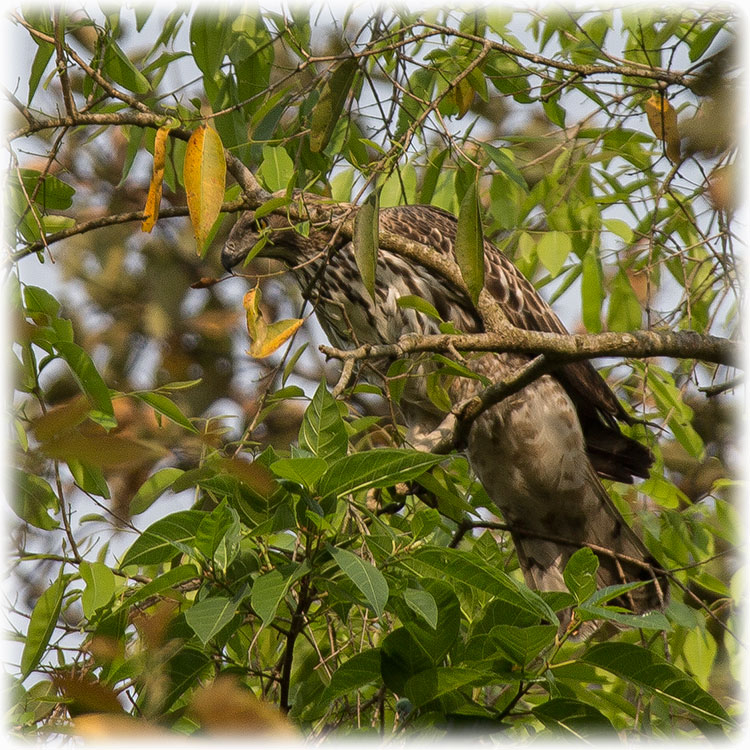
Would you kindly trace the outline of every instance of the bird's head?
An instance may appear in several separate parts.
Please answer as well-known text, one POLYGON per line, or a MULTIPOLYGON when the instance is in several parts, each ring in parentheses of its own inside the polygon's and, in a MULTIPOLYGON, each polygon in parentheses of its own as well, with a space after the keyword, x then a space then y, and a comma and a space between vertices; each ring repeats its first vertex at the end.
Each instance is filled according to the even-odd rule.
POLYGON ((239 217, 231 231, 221 253, 221 262, 225 269, 230 272, 233 268, 242 263, 251 252, 256 256, 281 259, 291 265, 298 261, 300 249, 296 240, 298 235, 285 217, 271 214, 256 219, 254 211, 246 211, 239 217))

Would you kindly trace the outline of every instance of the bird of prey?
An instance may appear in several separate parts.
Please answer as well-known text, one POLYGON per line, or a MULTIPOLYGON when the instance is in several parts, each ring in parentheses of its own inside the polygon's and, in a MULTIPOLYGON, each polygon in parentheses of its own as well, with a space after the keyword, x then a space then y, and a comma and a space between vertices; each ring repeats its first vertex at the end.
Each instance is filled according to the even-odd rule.
MULTIPOLYGON (((572 553, 587 545, 599 558, 598 580, 599 586, 648 581, 615 601, 639 613, 664 605, 665 581, 653 572, 654 559, 615 507, 599 477, 632 483, 634 477, 647 477, 653 459, 649 449, 621 433, 617 421, 633 422, 609 387, 588 360, 560 366, 482 413, 475 421, 467 438, 466 453, 472 469, 509 526, 526 584, 538 590, 566 591, 562 572, 572 553)), ((418 264, 382 247, 378 249, 374 300, 366 290, 356 264, 352 240, 335 231, 335 222, 300 234, 285 216, 269 215, 257 220, 251 210, 238 218, 222 250, 222 263, 228 271, 240 264, 262 236, 265 243, 258 255, 283 260, 314 309, 324 331, 337 348, 393 343, 406 333, 438 334, 439 320, 397 302, 404 295, 417 295, 433 305, 443 319, 465 333, 483 331, 482 323, 467 293, 418 264)), ((497 247, 484 240, 485 288, 493 295, 511 324, 527 330, 566 333, 566 328, 534 287, 497 247)), ((446 211, 428 205, 410 205, 380 209, 379 228, 425 245, 452 259, 458 220, 446 211)), ((437 429, 446 415, 427 397, 424 366, 408 382, 400 403, 410 440, 416 443, 437 429)), ((475 373, 493 382, 510 377, 530 359, 528 355, 513 353, 478 353, 466 362, 475 373)), ((484 387, 479 379, 455 376, 448 390, 454 404, 473 396, 484 387)))

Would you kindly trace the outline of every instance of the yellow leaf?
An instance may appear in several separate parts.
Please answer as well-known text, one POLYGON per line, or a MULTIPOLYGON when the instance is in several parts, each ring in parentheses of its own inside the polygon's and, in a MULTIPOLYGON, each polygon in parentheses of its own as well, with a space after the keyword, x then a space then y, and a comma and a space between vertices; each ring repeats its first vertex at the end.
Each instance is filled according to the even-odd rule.
POLYGON ((251 339, 251 344, 248 354, 255 358, 265 358, 275 351, 296 332, 303 323, 303 319, 288 319, 267 324, 260 309, 261 293, 260 288, 256 287, 246 293, 243 302, 246 314, 248 333, 251 339))
POLYGON ((88 740, 112 741, 119 738, 155 738, 168 739, 176 736, 164 728, 143 719, 135 718, 125 715, 117 715, 98 713, 90 713, 77 716, 73 719, 74 733, 88 740))
POLYGON ((219 135, 214 129, 206 125, 202 125, 194 131, 188 142, 185 155, 183 176, 187 197, 187 203, 200 255, 210 231, 220 212, 225 190, 226 164, 222 143, 219 135))
POLYGON ((645 103, 645 110, 650 127, 656 136, 665 143, 666 154, 673 163, 679 162, 681 157, 680 140, 676 111, 665 97, 655 92, 645 103))
POLYGON ((243 299, 243 306, 246 312, 246 317, 248 333, 252 341, 265 338, 266 324, 260 309, 261 292, 259 287, 255 287, 247 292, 243 299))
POLYGON ((454 99, 458 109, 458 119, 461 119, 468 111, 474 99, 474 89, 466 77, 459 82, 453 91, 454 99))
POLYGON ((260 735, 289 740, 299 740, 300 733, 284 714, 275 706, 259 699, 249 690, 241 685, 235 676, 221 675, 210 684, 199 687, 194 693, 189 704, 189 713, 198 720, 204 733, 216 735, 220 734, 246 737, 260 735))
POLYGON ((166 156, 166 144, 170 126, 163 126, 157 130, 154 143, 153 170, 146 203, 144 211, 146 215, 142 223, 142 231, 150 233, 158 218, 161 198, 166 156))
POLYGON ((281 346, 297 331, 304 321, 303 319, 286 319, 268 325, 265 338, 262 342, 258 341, 253 341, 249 351, 250 355, 256 358, 263 358, 269 356, 281 346))

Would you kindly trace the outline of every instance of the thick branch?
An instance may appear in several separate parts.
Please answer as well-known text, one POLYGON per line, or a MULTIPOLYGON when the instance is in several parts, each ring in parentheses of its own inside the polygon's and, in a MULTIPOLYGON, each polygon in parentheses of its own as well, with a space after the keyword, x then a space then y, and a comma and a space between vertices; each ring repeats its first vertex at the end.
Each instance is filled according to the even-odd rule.
POLYGON ((364 345, 352 350, 343 350, 325 346, 319 347, 326 356, 342 360, 361 360, 384 357, 395 358, 422 352, 449 352, 453 349, 471 351, 517 352, 531 354, 544 354, 557 365, 591 358, 612 356, 638 358, 661 356, 699 360, 735 367, 741 367, 740 344, 736 341, 689 331, 668 332, 643 330, 624 333, 608 332, 597 334, 561 334, 524 330, 509 325, 501 332, 451 335, 441 334, 428 336, 404 335, 397 343, 382 345, 364 345))

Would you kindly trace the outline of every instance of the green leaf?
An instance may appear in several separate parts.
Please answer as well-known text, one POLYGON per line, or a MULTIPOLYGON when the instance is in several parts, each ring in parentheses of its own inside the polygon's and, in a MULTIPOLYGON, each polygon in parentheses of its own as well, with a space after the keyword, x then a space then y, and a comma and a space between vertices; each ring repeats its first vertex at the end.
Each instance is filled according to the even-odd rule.
POLYGON ((576 551, 570 558, 564 568, 563 577, 568 590, 574 595, 579 603, 591 596, 596 590, 597 586, 596 575, 599 565, 598 559, 590 548, 585 547, 576 551))
POLYGON ((321 458, 309 457, 295 457, 297 458, 281 459, 271 464, 270 468, 277 476, 291 480, 302 485, 308 489, 312 489, 319 478, 324 474, 328 467, 327 462, 321 458))
POLYGON ((307 348, 310 342, 304 342, 288 360, 284 368, 282 380, 282 385, 286 384, 287 380, 294 371, 298 360, 307 348))
POLYGON ((202 553, 207 560, 212 560, 222 541, 230 537, 229 545, 224 545, 221 550, 223 568, 239 550, 240 521, 236 510, 228 506, 226 500, 224 500, 202 519, 196 531, 195 538, 195 548, 202 553))
POLYGON ((347 58, 338 64, 325 84, 311 115, 310 128, 310 150, 314 153, 319 153, 325 149, 341 116, 349 92, 352 86, 358 67, 358 62, 356 58, 347 58))
POLYGON ((629 225, 624 221, 620 219, 604 219, 602 224, 610 231, 622 239, 627 245, 631 245, 635 240, 635 236, 633 231, 629 225))
POLYGON ((410 371, 413 366, 413 362, 408 359, 397 359, 390 364, 387 373, 387 386, 392 400, 395 404, 399 405, 408 380, 410 376, 410 371))
POLYGON ((321 702, 329 703, 336 699, 349 695, 353 691, 368 684, 381 681, 381 653, 379 648, 365 650, 355 655, 340 666, 333 674, 330 682, 321 697, 321 702))
POLYGON ((67 464, 76 483, 81 489, 88 493, 108 499, 110 495, 108 484, 101 468, 86 463, 71 456, 67 457, 67 464))
POLYGON ((283 146, 264 146, 262 150, 262 162, 257 172, 258 176, 262 179, 267 189, 273 192, 285 189, 294 173, 294 163, 283 146))
POLYGON ((57 299, 46 290, 40 287, 32 286, 25 286, 23 289, 24 305, 25 311, 30 317, 35 318, 35 313, 42 313, 52 319, 57 318, 61 310, 61 305, 57 299))
POLYGON ((131 606, 150 597, 172 588, 179 584, 197 577, 198 573, 197 568, 192 563, 175 567, 158 576, 147 584, 138 589, 125 600, 125 606, 131 606))
POLYGON ((602 331, 601 311, 605 296, 600 259, 594 248, 590 247, 586 252, 582 261, 582 282, 581 286, 582 308, 582 317, 584 325, 589 332, 598 333, 602 331))
MULTIPOLYGON (((561 128, 565 129, 565 124, 566 110, 559 104, 558 97, 554 97, 554 98, 543 101, 542 106, 545 113, 551 122, 561 128)), ((542 89, 544 92, 544 85, 542 89)))
POLYGON ((604 643, 595 645, 579 658, 585 662, 601 668, 639 686, 670 703, 687 711, 699 719, 712 723, 731 724, 731 719, 719 703, 686 674, 654 652, 633 644, 621 643, 604 643))
POLYGON ((115 577, 110 568, 101 562, 90 563, 82 560, 79 570, 86 585, 81 597, 81 601, 84 617, 90 619, 96 610, 108 604, 114 595, 115 589, 115 577))
POLYGON ((217 75, 228 50, 233 18, 228 15, 226 8, 219 6, 216 12, 199 11, 194 14, 190 26, 190 47, 195 63, 208 79, 214 79, 217 75))
POLYGON ((114 41, 110 41, 105 52, 102 68, 103 73, 114 82, 137 94, 147 94, 151 89, 149 82, 133 64, 128 57, 114 41))
POLYGON ((540 260, 553 278, 557 276, 562 269, 568 256, 572 249, 572 245, 569 235, 563 231, 553 230, 555 231, 543 232, 536 246, 537 254, 540 260))
POLYGON ((15 491, 10 493, 10 505, 18 517, 31 525, 44 530, 51 530, 59 527, 59 522, 50 516, 48 512, 57 513, 59 509, 59 504, 57 496, 49 484, 42 478, 17 468, 13 473, 15 491))
POLYGON ((201 641, 204 646, 226 625, 231 621, 237 610, 237 606, 234 600, 227 597, 218 596, 203 600, 195 604, 185 612, 185 620, 201 641))
POLYGON ((400 627, 388 634, 383 640, 381 646, 381 675, 385 684, 389 689, 398 694, 403 694, 404 686, 409 677, 435 666, 433 659, 421 643, 404 627, 400 627))
POLYGON ((619 584, 608 586, 593 593, 575 609, 581 621, 602 619, 614 622, 624 626, 649 630, 670 630, 671 626, 668 619, 661 612, 652 611, 637 615, 622 611, 621 607, 617 606, 609 607, 604 605, 609 601, 641 586, 646 583, 638 581, 626 584, 619 584))
POLYGON ((413 535, 417 539, 421 539, 429 534, 440 525, 441 519, 440 513, 435 508, 423 508, 415 512, 411 520, 411 527, 413 535))
POLYGON ((712 23, 695 35, 689 49, 689 58, 692 63, 700 58, 712 43, 717 35, 726 24, 727 20, 723 20, 712 23))
POLYGON ((184 552, 184 545, 192 543, 199 525, 203 518, 207 515, 205 511, 192 510, 178 511, 155 522, 144 531, 127 551, 119 566, 123 568, 133 564, 141 566, 166 562, 179 552, 184 552))
POLYGON ((404 601, 413 611, 424 619, 432 629, 437 629, 438 617, 438 609, 434 597, 428 592, 423 590, 411 588, 407 588, 403 594, 404 601))
POLYGON ((348 439, 345 425, 340 415, 337 402, 328 391, 325 379, 322 379, 311 401, 304 414, 299 433, 299 447, 309 451, 319 458, 326 460, 336 459, 346 454, 348 439))
POLYGON ((516 166, 510 155, 512 153, 507 149, 501 149, 483 141, 482 147, 498 169, 526 191, 528 191, 528 186, 525 179, 522 174, 516 166))
POLYGON ((264 627, 271 623, 275 617, 278 607, 285 595, 290 584, 290 579, 283 576, 279 571, 274 569, 260 576, 254 581, 251 594, 251 605, 253 609, 260 618, 264 627))
POLYGON ((396 302, 398 306, 404 309, 414 309, 422 313, 435 320, 442 322, 442 319, 436 308, 426 300, 416 295, 405 295, 398 298, 396 302))
POLYGON ((350 551, 328 545, 328 549, 339 567, 355 585, 378 616, 381 616, 389 595, 389 587, 382 573, 372 565, 350 551))
POLYGON ((165 693, 159 695, 161 710, 166 711, 185 691, 194 686, 200 677, 205 675, 211 671, 213 662, 211 657, 206 650, 187 646, 179 651, 167 664, 168 688, 165 693))
POLYGON ((133 393, 140 400, 152 407, 155 411, 165 416, 172 421, 193 433, 198 434, 198 430, 172 400, 164 394, 152 392, 133 393))
POLYGON ((431 570, 430 575, 443 578, 448 577, 491 594, 496 599, 504 602, 507 607, 537 618, 543 618, 554 624, 558 621, 555 613, 544 601, 541 597, 490 563, 473 553, 447 548, 425 546, 415 551, 413 556, 418 562, 429 565, 431 570))
POLYGON ((27 103, 31 104, 32 100, 55 49, 53 43, 34 39, 37 43, 38 47, 31 66, 28 87, 28 94, 27 103))
POLYGON ((289 198, 286 196, 281 196, 279 197, 272 197, 256 209, 254 213, 254 217, 256 220, 265 216, 280 208, 289 205, 289 198))
POLYGON ((354 255, 361 279, 371 297, 375 302, 375 291, 376 275, 379 241, 379 192, 375 189, 360 207, 355 217, 353 236, 354 255))
MULTIPOLYGON (((66 210, 71 208, 75 192, 74 188, 53 175, 49 174, 43 174, 37 170, 31 169, 19 169, 20 174, 26 194, 30 196, 34 195, 34 202, 45 210, 52 211, 66 210)), ((8 181, 12 183, 18 178, 15 174, 8 181)))
POLYGON ((62 358, 68 365, 75 379, 82 391, 90 400, 94 408, 89 417, 106 429, 111 429, 117 425, 111 399, 110 392, 87 352, 75 343, 64 341, 56 341, 55 348, 62 358))
POLYGON ((561 734, 572 738, 577 741, 588 739, 599 745, 605 738, 615 740, 619 739, 609 720, 599 711, 594 707, 571 698, 554 698, 531 709, 535 717, 556 734, 561 734))
POLYGON ((702 458, 706 449, 701 438, 692 426, 693 412, 692 408, 684 402, 680 390, 675 384, 674 379, 669 373, 655 365, 649 364, 647 375, 647 383, 660 414, 664 416, 670 429, 682 447, 692 456, 696 458, 702 458))
POLYGON ((433 598, 438 615, 436 627, 432 627, 422 616, 415 616, 412 606, 405 610, 396 599, 396 611, 406 628, 431 657, 433 665, 437 665, 455 644, 459 636, 461 625, 461 605, 452 585, 443 580, 423 577, 419 581, 423 591, 433 598))
POLYGON ((493 642, 497 644, 501 651, 517 665, 524 667, 535 658, 548 646, 554 642, 558 629, 557 625, 538 625, 521 627, 504 624, 493 627, 490 632, 493 642))
POLYGON ((48 234, 63 230, 75 226, 75 218, 50 214, 45 216, 41 217, 42 228, 45 234, 48 234))
POLYGON ((472 301, 476 304, 480 293, 484 285, 484 244, 476 180, 469 184, 459 209, 455 246, 456 260, 472 301))
POLYGON ((342 457, 332 463, 329 469, 319 482, 318 491, 321 497, 338 497, 351 492, 356 492, 374 487, 384 487, 407 481, 420 475, 434 465, 443 461, 445 457, 415 451, 394 449, 377 449, 342 457))
POLYGON ((495 677, 490 673, 462 667, 435 667, 416 674, 407 680, 403 689, 404 695, 410 699, 415 707, 419 707, 446 695, 463 689, 496 681, 495 677))
POLYGON ((640 329, 642 324, 642 311, 640 303, 634 292, 626 273, 621 268, 612 281, 612 289, 609 302, 608 319, 608 328, 613 331, 626 332, 640 329))
POLYGON ((32 612, 26 635, 26 639, 20 662, 22 680, 24 679, 36 668, 45 652, 57 622, 61 609, 65 587, 65 581, 62 576, 62 567, 60 577, 45 590, 39 598, 32 612))
POLYGON ((167 489, 169 489, 176 479, 185 472, 181 469, 169 467, 160 470, 151 475, 141 486, 131 500, 129 508, 129 512, 132 517, 146 511, 167 489))

